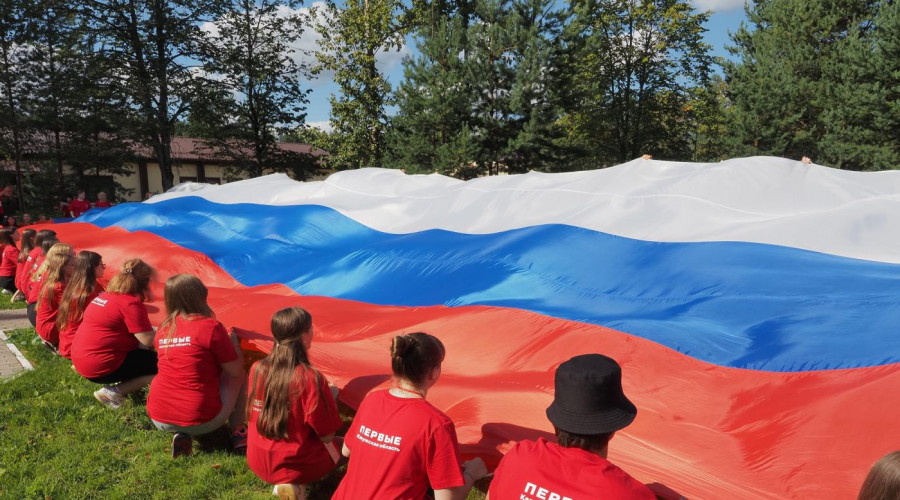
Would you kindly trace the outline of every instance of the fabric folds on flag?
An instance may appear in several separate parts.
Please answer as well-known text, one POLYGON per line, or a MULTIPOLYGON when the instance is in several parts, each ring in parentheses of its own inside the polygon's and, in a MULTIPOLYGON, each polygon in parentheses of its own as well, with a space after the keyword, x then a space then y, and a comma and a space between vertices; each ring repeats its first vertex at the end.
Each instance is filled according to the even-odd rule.
POLYGON ((622 363, 624 388, 639 410, 636 422, 612 439, 610 458, 641 481, 663 485, 689 498, 766 498, 853 497, 872 462, 899 445, 891 437, 900 413, 893 399, 900 382, 900 337, 892 331, 900 321, 900 174, 847 172, 775 158, 746 158, 709 165, 638 160, 601 171, 493 177, 464 182, 440 176, 407 176, 398 171, 367 169, 337 173, 324 181, 299 183, 278 174, 220 186, 186 184, 143 203, 121 205, 54 226, 63 241, 100 252, 111 268, 132 256, 145 259, 158 270, 151 310, 156 320, 163 319, 162 284, 172 273, 195 273, 211 288, 210 303, 221 321, 242 331, 245 348, 264 352, 271 346, 268 323, 273 311, 295 304, 311 311, 317 333, 312 355, 314 364, 342 388, 341 399, 354 407, 370 389, 390 383, 390 337, 420 330, 440 336, 448 350, 441 380, 428 397, 455 421, 465 456, 482 456, 493 466, 513 441, 549 435, 552 429, 543 412, 552 399, 553 371, 558 364, 577 354, 600 351, 622 363))

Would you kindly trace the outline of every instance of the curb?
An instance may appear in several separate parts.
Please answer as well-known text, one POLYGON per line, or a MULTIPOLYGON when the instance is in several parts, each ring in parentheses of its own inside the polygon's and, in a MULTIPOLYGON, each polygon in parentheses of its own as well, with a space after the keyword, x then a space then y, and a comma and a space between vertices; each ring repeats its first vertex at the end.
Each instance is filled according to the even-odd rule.
MULTIPOLYGON (((7 348, 11 351, 21 365, 24 370, 27 371, 34 370, 34 366, 30 363, 16 346, 10 342, 4 331, 0 329, 0 340, 2 340, 7 348)), ((15 373, 10 376, 19 375, 15 373)))

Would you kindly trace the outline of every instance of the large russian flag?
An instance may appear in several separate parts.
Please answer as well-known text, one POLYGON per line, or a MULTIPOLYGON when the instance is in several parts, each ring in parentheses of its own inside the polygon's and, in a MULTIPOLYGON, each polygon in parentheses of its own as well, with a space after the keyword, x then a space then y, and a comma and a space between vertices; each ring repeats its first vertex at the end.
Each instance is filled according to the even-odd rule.
POLYGON ((187 185, 143 203, 120 205, 55 227, 64 241, 100 252, 109 264, 140 256, 159 270, 151 312, 162 319, 161 283, 172 273, 196 273, 211 287, 211 304, 224 324, 245 330, 246 347, 267 351, 270 314, 283 307, 299 304, 312 312, 317 333, 313 363, 342 388, 341 398, 354 407, 371 388, 389 383, 389 338, 400 333, 424 331, 440 336, 449 350, 441 380, 428 397, 455 421, 465 456, 480 455, 493 465, 512 442, 553 432, 543 412, 552 399, 554 368, 574 354, 604 352, 623 364, 625 390, 640 410, 636 422, 612 440, 610 458, 643 482, 661 484, 690 498, 852 498, 873 461, 900 446, 900 334, 900 172, 854 173, 761 156, 707 165, 640 160, 599 171, 490 177, 464 182, 436 175, 410 177, 398 171, 370 169, 338 173, 321 182, 297 183, 280 174, 219 186, 187 185))

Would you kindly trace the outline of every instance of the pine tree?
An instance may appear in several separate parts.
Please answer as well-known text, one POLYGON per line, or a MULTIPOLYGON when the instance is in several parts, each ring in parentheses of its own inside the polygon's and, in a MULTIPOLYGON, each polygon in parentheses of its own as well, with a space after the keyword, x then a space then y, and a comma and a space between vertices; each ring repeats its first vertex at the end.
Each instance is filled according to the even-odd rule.
POLYGON ((19 199, 23 199, 23 158, 28 140, 27 133, 27 117, 24 109, 24 102, 29 91, 27 66, 28 56, 27 46, 26 13, 27 0, 0 0, 0 119, 2 134, 0 138, 0 154, 4 160, 12 160, 15 167, 19 199))
POLYGON ((562 12, 555 10, 555 2, 548 0, 513 0, 511 7, 512 15, 511 24, 514 28, 512 54, 514 65, 513 83, 510 92, 510 108, 513 119, 513 135, 508 144, 505 155, 510 172, 525 172, 529 170, 556 171, 566 164, 573 152, 559 142, 565 131, 559 122, 566 93, 564 87, 568 75, 564 75, 561 63, 563 48, 560 42, 564 21, 562 12))
POLYGON ((880 103, 879 114, 873 126, 882 131, 886 143, 886 147, 890 149, 892 156, 885 168, 900 169, 900 1, 884 2, 877 18, 877 66, 881 68, 880 78, 885 89, 884 100, 880 103))
POLYGON ((766 154, 796 158, 808 155, 818 162, 850 169, 885 168, 891 161, 890 148, 883 139, 883 131, 875 126, 877 110, 884 98, 883 71, 873 60, 878 58, 875 48, 879 31, 874 21, 881 6, 893 2, 841 0, 762 0, 746 8, 750 25, 743 25, 733 37, 736 45, 732 50, 741 61, 725 65, 730 95, 734 105, 730 125, 735 141, 735 154, 766 154))
POLYGON ((462 17, 440 18, 430 20, 421 28, 416 39, 419 55, 404 61, 404 80, 400 83, 395 95, 398 112, 391 120, 391 128, 388 138, 391 166, 406 169, 407 173, 432 172, 451 174, 473 160, 475 152, 467 126, 471 98, 468 94, 468 82, 464 71, 463 44, 465 29, 462 17))
POLYGON ((590 155, 585 161, 594 168, 623 161, 660 150, 665 156, 690 157, 690 145, 680 124, 685 121, 689 103, 695 98, 695 90, 706 85, 713 61, 709 53, 710 47, 701 40, 709 13, 693 13, 693 5, 683 0, 576 0, 571 3, 571 20, 564 35, 567 47, 571 50, 571 70, 573 74, 573 103, 565 120, 572 135, 590 155))

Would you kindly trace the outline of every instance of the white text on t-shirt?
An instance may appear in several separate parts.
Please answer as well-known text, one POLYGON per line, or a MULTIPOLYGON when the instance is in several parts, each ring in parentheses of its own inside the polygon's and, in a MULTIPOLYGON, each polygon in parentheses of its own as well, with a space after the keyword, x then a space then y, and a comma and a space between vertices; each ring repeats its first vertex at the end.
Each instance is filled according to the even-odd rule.
POLYGON ((401 436, 396 436, 388 435, 366 427, 361 424, 359 431, 356 437, 362 442, 380 448, 399 452, 400 450, 401 436))
POLYGON ((179 347, 188 346, 191 344, 191 339, 190 335, 185 337, 161 338, 159 340, 159 348, 179 347))
POLYGON ((573 500, 572 498, 558 494, 547 489, 530 482, 527 482, 524 489, 524 493, 520 496, 520 500, 532 500, 536 499, 543 500, 573 500))

